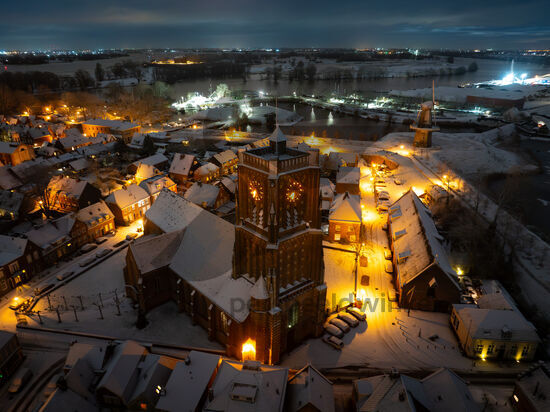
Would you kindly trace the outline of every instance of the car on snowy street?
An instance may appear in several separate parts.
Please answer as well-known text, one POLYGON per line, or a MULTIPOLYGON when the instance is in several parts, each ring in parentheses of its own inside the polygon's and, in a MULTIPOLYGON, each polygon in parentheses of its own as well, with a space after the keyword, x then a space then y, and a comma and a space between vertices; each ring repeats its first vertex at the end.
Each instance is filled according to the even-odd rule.
POLYGON ((96 257, 99 258, 100 258, 108 254, 113 250, 109 248, 105 248, 103 249, 102 249, 97 252, 96 253, 96 257))
POLYGON ((43 286, 40 286, 34 289, 34 295, 37 296, 42 294, 46 292, 55 287, 55 283, 51 283, 43 286))
POLYGON ((97 245, 95 244, 89 243, 87 244, 86 244, 80 248, 80 251, 82 254, 87 253, 97 248, 97 245))
POLYGON ((386 261, 385 264, 385 271, 389 274, 393 274, 394 269, 391 261, 386 261))
POLYGON ((342 338, 344 336, 344 332, 333 324, 326 324, 324 328, 327 333, 338 338, 342 338))
POLYGON ((337 314, 338 318, 342 320, 350 326, 353 327, 357 327, 359 323, 359 322, 354 316, 350 314, 345 311, 342 311, 337 314))
POLYGON ((32 371, 27 368, 20 368, 16 373, 7 391, 12 394, 18 393, 31 379, 33 375, 32 371))
POLYGON ((96 257, 95 256, 91 256, 85 259, 80 262, 79 261, 79 266, 84 267, 89 265, 95 261, 96 257))
POLYGON ((138 233, 130 233, 126 235, 126 240, 133 240, 138 237, 138 233))
POLYGON ((95 240, 95 242, 98 246, 99 245, 107 241, 108 239, 105 237, 100 237, 95 240))
POLYGON ((392 253, 390 249, 386 247, 384 247, 384 258, 387 260, 391 260, 392 258, 392 253))
POLYGON ((16 311, 21 309, 28 304, 28 299, 18 298, 20 297, 15 297, 12 302, 9 306, 10 309, 16 311))
POLYGON ((366 321, 366 314, 356 307, 352 306, 351 306, 346 309, 348 313, 349 313, 354 316, 357 320, 364 321, 366 321))
POLYGON ((350 328, 348 324, 344 321, 336 317, 329 320, 329 323, 337 327, 345 333, 349 332, 350 328))
POLYGON ((57 275, 56 277, 58 281, 62 281, 71 276, 74 274, 74 271, 71 270, 57 275))
POLYGON ((323 341, 331 346, 336 349, 341 350, 344 345, 343 341, 337 337, 328 335, 324 335, 322 339, 323 341))

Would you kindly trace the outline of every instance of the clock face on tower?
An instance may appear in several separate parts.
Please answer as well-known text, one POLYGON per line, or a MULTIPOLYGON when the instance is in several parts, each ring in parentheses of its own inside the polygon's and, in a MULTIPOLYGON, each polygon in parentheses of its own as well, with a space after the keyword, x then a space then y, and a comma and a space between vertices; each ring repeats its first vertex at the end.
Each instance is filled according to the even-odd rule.
POLYGON ((259 201, 263 199, 263 187, 259 182, 255 180, 251 180, 249 183, 249 193, 253 200, 255 201, 259 201))
POLYGON ((286 193, 286 200, 291 203, 294 203, 298 201, 301 197, 303 193, 303 188, 301 184, 297 181, 293 181, 287 186, 286 193))

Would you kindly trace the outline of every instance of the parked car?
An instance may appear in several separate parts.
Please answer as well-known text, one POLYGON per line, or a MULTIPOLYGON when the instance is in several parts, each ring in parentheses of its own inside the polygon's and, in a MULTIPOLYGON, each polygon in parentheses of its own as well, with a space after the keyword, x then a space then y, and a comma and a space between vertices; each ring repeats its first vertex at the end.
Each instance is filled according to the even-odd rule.
POLYGON ((402 181, 398 179, 394 179, 394 183, 397 185, 401 185, 402 183, 402 181))
POLYGON ((47 398, 56 390, 58 384, 62 378, 64 376, 60 373, 54 375, 47 384, 43 392, 44 397, 47 398))
POLYGON ((378 196, 379 199, 381 200, 385 200, 389 201, 389 198, 390 200, 389 194, 382 192, 380 192, 378 196))
POLYGON ((378 212, 381 213, 386 212, 387 214, 388 210, 388 206, 383 204, 379 204, 377 208, 378 212))
POLYGON ((352 327, 357 327, 359 323, 357 319, 346 311, 342 311, 337 314, 338 318, 342 320, 352 327))
POLYGON ((330 318, 329 323, 337 327, 345 333, 349 332, 350 328, 348 324, 344 321, 336 317, 335 317, 331 319, 330 318))
POLYGON ((138 237, 138 233, 137 233, 133 232, 135 233, 130 233, 126 235, 126 240, 132 240, 138 237))
POLYGON ((95 242, 98 246, 99 245, 107 241, 108 239, 105 237, 100 237, 95 240, 95 242))
POLYGON ((392 258, 392 253, 390 249, 386 247, 384 249, 384 258, 387 260, 391 260, 392 258))
POLYGON ((336 349, 341 350, 341 349, 344 345, 343 341, 337 337, 328 335, 324 335, 322 339, 324 342, 330 345, 336 349))
POLYGON ((74 271, 71 270, 57 275, 56 277, 58 281, 62 281, 66 279, 74 274, 74 271))
POLYGON ((388 225, 389 224, 385 223, 382 225, 382 229, 385 231, 389 230, 388 229, 388 225))
POLYGON ((361 255, 359 261, 360 259, 360 266, 363 267, 367 267, 368 265, 368 260, 367 256, 363 255, 361 255))
POLYGON ((370 282, 370 277, 367 275, 362 275, 361 277, 360 284, 363 286, 369 286, 370 282))
POLYGON ((340 329, 334 325, 329 323, 330 324, 325 325, 325 327, 324 328, 327 333, 338 338, 342 338, 344 334, 341 329, 340 329))
POLYGON ((397 297, 395 289, 391 288, 392 289, 388 289, 388 294, 387 292, 388 300, 391 302, 395 302, 397 301, 397 297))
POLYGON ((19 392, 31 379, 33 375, 32 371, 27 368, 20 368, 16 373, 8 389, 8 392, 14 394, 19 392))
POLYGON ((55 287, 55 283, 51 283, 43 286, 40 286, 34 289, 34 295, 37 296, 42 294, 46 292, 55 287))
POLYGON ((113 250, 109 248, 105 248, 103 249, 102 249, 97 252, 96 253, 96 257, 99 258, 100 258, 108 254, 113 250))
POLYGON ((96 244, 95 244, 90 243, 86 244, 80 248, 80 252, 82 253, 86 253, 91 251, 98 247, 97 246, 96 244))
POLYGON ((385 271, 390 274, 393 274, 394 271, 393 264, 391 261, 386 261, 385 264, 385 271))
POLYGON ((79 261, 79 266, 84 267, 89 265, 95 261, 96 257, 95 256, 91 256, 85 259, 80 262, 79 261))
POLYGON ((357 320, 364 321, 366 320, 366 314, 360 310, 356 307, 352 306, 350 306, 346 309, 348 313, 349 313, 357 319, 357 320))

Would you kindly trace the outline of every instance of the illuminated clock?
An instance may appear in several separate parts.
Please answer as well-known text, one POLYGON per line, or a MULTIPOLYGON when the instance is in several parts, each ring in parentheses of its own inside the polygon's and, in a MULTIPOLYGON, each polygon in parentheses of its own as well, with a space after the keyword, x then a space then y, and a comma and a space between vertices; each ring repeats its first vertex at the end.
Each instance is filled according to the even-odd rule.
POLYGON ((294 203, 298 201, 302 195, 303 193, 303 189, 302 185, 298 182, 296 181, 292 181, 288 186, 286 190, 286 198, 288 202, 294 203))
POLYGON ((258 201, 260 201, 263 197, 263 188, 261 184, 255 180, 251 180, 249 183, 249 193, 253 200, 258 201))

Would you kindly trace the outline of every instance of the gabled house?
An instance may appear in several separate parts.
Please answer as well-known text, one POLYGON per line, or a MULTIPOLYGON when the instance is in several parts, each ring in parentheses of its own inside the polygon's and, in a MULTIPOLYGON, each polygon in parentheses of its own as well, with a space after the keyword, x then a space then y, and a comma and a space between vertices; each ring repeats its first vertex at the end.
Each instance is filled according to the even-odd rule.
POLYGON ((336 195, 332 203, 329 213, 329 241, 359 242, 360 235, 362 219, 361 204, 361 199, 359 195, 353 195, 346 192, 341 194, 336 195))
POLYGON ((224 190, 220 190, 219 186, 199 182, 195 182, 184 194, 184 198, 206 209, 216 209, 229 201, 229 194, 224 190))
POLYGON ((19 219, 22 210, 25 197, 24 194, 12 191, 6 190, 0 190, 0 219, 5 219, 14 221, 19 219))
POLYGON ((210 162, 219 167, 220 176, 227 175, 231 174, 236 172, 238 161, 238 156, 231 150, 226 150, 216 154, 209 159, 210 162))
POLYGON ((143 188, 135 184, 132 184, 115 191, 108 196, 105 201, 115 216, 116 223, 122 225, 128 225, 135 221, 144 217, 151 204, 150 196, 143 188))
POLYGON ((188 154, 175 153, 169 169, 169 176, 175 181, 179 184, 184 184, 187 180, 193 176, 193 172, 200 166, 194 155, 188 154))
POLYGON ((458 277, 450 263, 443 245, 443 238, 438 232, 429 211, 412 189, 407 192, 390 207, 388 215, 388 229, 391 236, 391 246, 393 254, 393 265, 395 269, 395 283, 399 296, 399 307, 423 310, 449 312, 452 304, 460 302, 461 289, 458 283, 458 277))
POLYGON ((177 186, 175 182, 166 175, 158 175, 142 181, 139 186, 146 190, 150 197, 151 205, 156 200, 162 190, 166 189, 175 193, 177 192, 177 186))
POLYGON ((41 269, 41 258, 39 250, 28 238, 0 235, 0 296, 4 295, 22 283, 26 282, 36 273, 41 269))
POLYGON ((158 153, 151 156, 144 158, 138 160, 129 165, 127 169, 128 173, 132 174, 136 174, 140 164, 145 165, 152 166, 157 169, 164 170, 168 165, 168 160, 166 156, 160 153, 158 153))
POLYGON ((199 181, 203 183, 207 183, 218 178, 220 174, 219 167, 209 162, 202 165, 196 169, 193 176, 195 181, 199 181))
POLYGON ((86 207, 80 210, 76 213, 76 219, 84 224, 86 227, 87 242, 92 242, 96 239, 103 236, 115 228, 114 215, 104 201, 101 201, 86 207))
POLYGON ((101 199, 101 195, 100 190, 83 180, 60 176, 55 176, 51 178, 45 191, 46 208, 52 210, 56 210, 60 212, 64 212, 77 211, 82 208, 97 202, 101 199))
POLYGON ((335 404, 332 383, 310 364, 295 373, 288 381, 286 393, 285 411, 292 412, 302 412, 311 411, 334 412, 335 408, 335 404))
POLYGON ((10 142, 0 141, 0 164, 6 165, 10 165, 15 166, 26 161, 33 159, 35 156, 32 146, 18 142, 10 142))
POLYGON ((335 189, 336 193, 343 193, 347 192, 354 195, 360 195, 360 189, 359 185, 360 181, 360 168, 356 167, 340 167, 337 174, 336 181, 336 185, 335 189))
POLYGON ((98 119, 91 119, 82 123, 81 127, 84 134, 89 137, 94 137, 100 133, 111 134, 121 138, 126 142, 129 142, 132 137, 135 133, 139 133, 140 127, 138 124, 120 120, 98 119))

